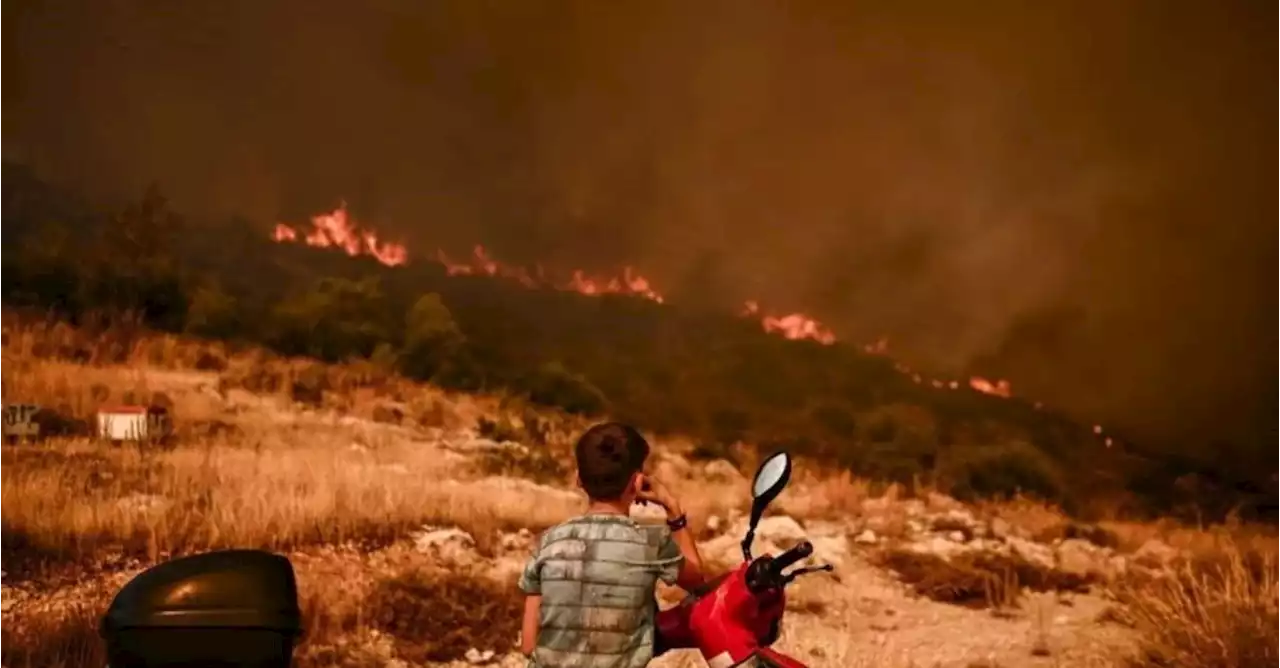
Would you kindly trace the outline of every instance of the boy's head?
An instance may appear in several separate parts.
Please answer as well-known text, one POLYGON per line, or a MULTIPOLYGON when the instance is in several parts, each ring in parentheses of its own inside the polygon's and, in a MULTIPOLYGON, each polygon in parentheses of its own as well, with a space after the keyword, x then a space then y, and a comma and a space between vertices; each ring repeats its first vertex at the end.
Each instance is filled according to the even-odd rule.
POLYGON ((587 430, 578 440, 575 447, 579 483, 592 501, 620 501, 629 502, 634 499, 636 479, 641 472, 650 450, 649 445, 642 435, 633 427, 621 423, 611 422, 596 425, 587 430))

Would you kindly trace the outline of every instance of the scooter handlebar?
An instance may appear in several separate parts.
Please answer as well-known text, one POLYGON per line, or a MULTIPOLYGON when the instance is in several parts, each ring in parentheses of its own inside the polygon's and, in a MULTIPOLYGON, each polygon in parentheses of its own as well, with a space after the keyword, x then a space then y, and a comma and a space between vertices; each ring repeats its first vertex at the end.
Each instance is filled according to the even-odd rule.
POLYGON ((768 569, 771 582, 782 582, 782 571, 812 554, 814 549, 811 542, 804 540, 771 560, 768 569))

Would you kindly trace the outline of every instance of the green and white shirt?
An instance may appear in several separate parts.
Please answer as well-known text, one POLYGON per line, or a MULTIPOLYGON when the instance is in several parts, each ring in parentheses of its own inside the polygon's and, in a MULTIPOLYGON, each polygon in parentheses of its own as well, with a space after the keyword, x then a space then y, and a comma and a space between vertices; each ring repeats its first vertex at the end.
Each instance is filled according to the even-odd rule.
POLYGON ((621 515, 593 514, 573 519, 547 530, 540 539, 537 550, 522 573, 518 587, 527 594, 542 596, 537 645, 529 665, 538 668, 644 668, 653 657, 656 581, 674 585, 684 558, 666 526, 642 525, 621 515))

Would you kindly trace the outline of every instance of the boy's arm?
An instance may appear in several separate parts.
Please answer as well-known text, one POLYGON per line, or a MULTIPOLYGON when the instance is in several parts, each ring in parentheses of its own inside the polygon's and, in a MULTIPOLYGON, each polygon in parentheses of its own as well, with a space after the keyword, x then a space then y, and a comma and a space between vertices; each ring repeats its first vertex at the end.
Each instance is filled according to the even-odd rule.
POLYGON ((542 598, 540 594, 526 595, 521 630, 521 652, 527 656, 533 653, 537 645, 537 637, 539 629, 540 607, 542 598))
MULTIPOLYGON (((664 485, 655 479, 645 476, 642 480, 641 490, 637 493, 637 499, 643 502, 655 502, 665 510, 668 522, 684 518, 683 525, 671 531, 670 538, 659 551, 659 557, 665 559, 673 559, 678 556, 683 556, 678 573, 674 578, 674 583, 689 592, 706 581, 702 569, 702 562, 692 532, 687 526, 688 522, 681 505, 664 485)), ((670 584, 672 578, 668 575, 662 579, 670 584)))
POLYGON ((540 608, 542 599, 540 570, 541 562, 536 551, 534 555, 529 561, 521 574, 518 585, 519 589, 526 594, 521 627, 521 651, 526 655, 532 655, 537 645, 537 639, 540 623, 540 608))
MULTIPOLYGON (((671 532, 671 536, 680 553, 684 557, 675 583, 684 590, 689 591, 705 583, 705 576, 702 570, 702 561, 691 529, 685 526, 671 532)), ((667 509, 668 519, 673 520, 679 518, 684 514, 678 502, 672 500, 671 505, 667 509)))

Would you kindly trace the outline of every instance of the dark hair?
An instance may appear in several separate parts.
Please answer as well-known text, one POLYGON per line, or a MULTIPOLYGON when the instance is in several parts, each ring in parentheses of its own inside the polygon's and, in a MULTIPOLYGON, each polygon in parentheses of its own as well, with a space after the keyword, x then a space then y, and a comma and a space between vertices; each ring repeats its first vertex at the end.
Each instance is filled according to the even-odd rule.
POLYGON ((620 423, 610 422, 595 425, 582 434, 575 446, 575 456, 577 461, 579 481, 590 498, 594 500, 613 500, 621 497, 634 473, 641 471, 650 450, 649 444, 634 427, 620 423))

